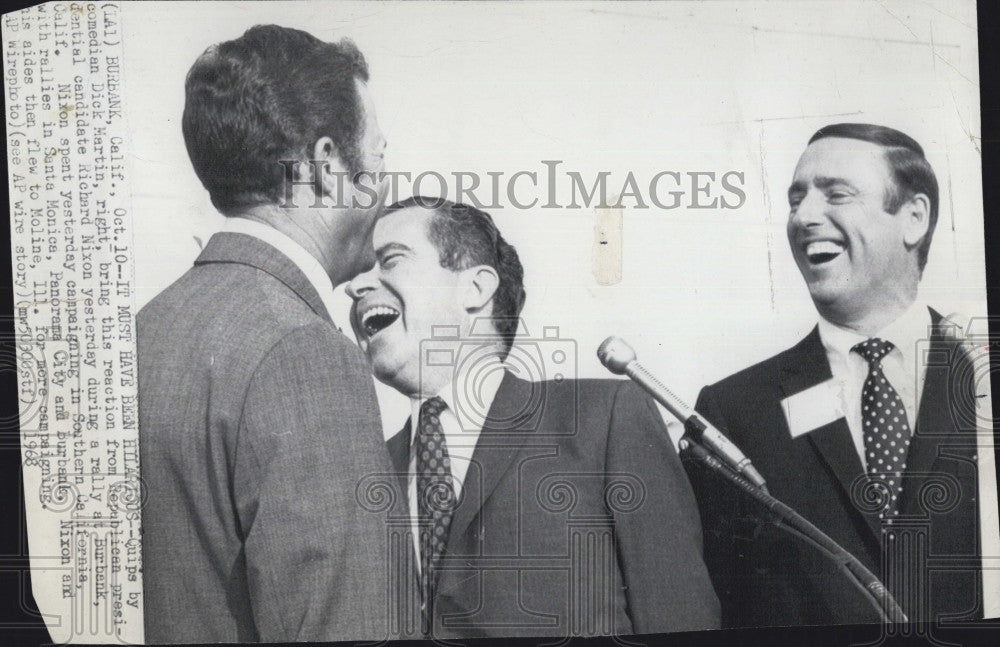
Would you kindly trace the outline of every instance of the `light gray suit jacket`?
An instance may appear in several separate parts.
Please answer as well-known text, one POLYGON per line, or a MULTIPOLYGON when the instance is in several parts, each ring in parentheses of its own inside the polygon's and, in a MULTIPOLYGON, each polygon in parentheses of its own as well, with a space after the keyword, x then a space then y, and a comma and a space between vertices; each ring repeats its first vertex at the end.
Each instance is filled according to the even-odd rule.
POLYGON ((359 503, 356 491, 365 476, 390 471, 372 379, 361 351, 335 328, 314 287, 292 261, 263 241, 237 232, 213 235, 191 269, 141 310, 138 316, 139 398, 141 470, 147 496, 142 513, 146 641, 153 642, 283 641, 387 638, 386 520, 359 503))

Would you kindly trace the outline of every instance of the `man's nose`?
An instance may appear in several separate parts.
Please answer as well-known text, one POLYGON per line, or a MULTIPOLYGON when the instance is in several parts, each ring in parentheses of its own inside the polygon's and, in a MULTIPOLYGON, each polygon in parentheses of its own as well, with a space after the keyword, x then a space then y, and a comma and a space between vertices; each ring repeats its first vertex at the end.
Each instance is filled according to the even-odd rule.
POLYGON ((825 216, 826 202, 824 197, 818 191, 809 191, 801 200, 791 217, 791 223, 801 227, 817 226, 823 223, 825 216))
POLYGON ((370 270, 357 275, 354 279, 349 282, 345 290, 348 296, 356 301, 375 288, 377 266, 370 270))

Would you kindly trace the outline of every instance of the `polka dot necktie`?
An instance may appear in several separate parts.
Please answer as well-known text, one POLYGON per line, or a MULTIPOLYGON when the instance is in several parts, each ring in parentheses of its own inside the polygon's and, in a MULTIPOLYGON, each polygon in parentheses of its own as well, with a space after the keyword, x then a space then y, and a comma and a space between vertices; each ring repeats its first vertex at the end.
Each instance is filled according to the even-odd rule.
POLYGON ((424 402, 420 408, 418 430, 415 441, 417 486, 417 499, 421 573, 420 580, 425 633, 429 633, 428 620, 433 617, 431 609, 438 577, 437 567, 445 550, 453 511, 457 502, 452 480, 451 463, 439 415, 447 406, 440 397, 434 397, 424 402))
POLYGON ((902 476, 906 468, 906 462, 911 435, 902 399, 885 377, 882 367, 882 359, 894 349, 893 343, 877 338, 871 338, 854 346, 852 350, 860 355, 868 362, 869 371, 862 390, 862 416, 867 473, 871 482, 880 488, 885 495, 885 503, 879 516, 883 519, 896 516, 899 512, 898 500, 902 492, 902 476))

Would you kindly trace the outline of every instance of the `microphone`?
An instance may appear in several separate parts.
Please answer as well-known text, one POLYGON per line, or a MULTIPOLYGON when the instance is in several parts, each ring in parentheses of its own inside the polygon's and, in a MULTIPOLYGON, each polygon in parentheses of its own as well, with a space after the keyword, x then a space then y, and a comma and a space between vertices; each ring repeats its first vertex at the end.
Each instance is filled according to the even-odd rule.
MULTIPOLYGON (((989 350, 991 343, 988 327, 985 332, 974 330, 976 321, 957 312, 954 312, 941 318, 938 327, 945 341, 955 343, 961 356, 968 362, 971 372, 972 397, 975 403, 975 410, 976 423, 980 433, 988 438, 992 433, 991 423, 984 422, 993 420, 992 408, 991 387, 989 376, 984 380, 977 379, 981 374, 981 366, 985 363, 987 371, 990 363, 989 350), (958 321, 968 321, 964 326, 958 321)), ((963 371, 955 374, 963 374, 968 371, 963 371)), ((984 324, 989 323, 984 320, 980 320, 984 324)))
POLYGON ((634 350, 621 338, 611 336, 603 341, 596 352, 602 364, 613 373, 620 375, 625 374, 640 386, 684 424, 688 434, 702 443, 735 471, 766 492, 766 482, 741 450, 712 425, 702 419, 695 410, 687 405, 641 365, 637 360, 634 350))
MULTIPOLYGON (((957 343, 961 352, 973 364, 977 358, 976 354, 979 350, 975 340, 984 336, 975 334, 971 331, 973 321, 957 312, 953 312, 941 318, 938 327, 945 340, 957 343), (960 321, 966 321, 970 323, 963 325, 960 321)), ((986 338, 981 341, 989 342, 987 330, 986 338)))

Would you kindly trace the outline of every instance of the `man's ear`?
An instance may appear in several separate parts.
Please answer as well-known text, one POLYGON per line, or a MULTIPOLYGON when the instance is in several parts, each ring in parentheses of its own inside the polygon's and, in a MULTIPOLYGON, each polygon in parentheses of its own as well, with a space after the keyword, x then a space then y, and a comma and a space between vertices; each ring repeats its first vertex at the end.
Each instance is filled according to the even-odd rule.
POLYGON ((926 194, 918 193, 904 203, 896 216, 904 218, 903 227, 904 242, 909 250, 918 245, 928 232, 930 221, 930 201, 926 194))
MULTIPOLYGON (((341 195, 342 188, 338 189, 338 185, 349 186, 350 182, 348 171, 344 165, 339 154, 339 149, 329 136, 323 136, 316 141, 313 148, 312 155, 316 172, 320 173, 323 190, 325 195, 341 195)), ((311 168, 306 167, 303 172, 312 172, 311 168)))
POLYGON ((470 313, 480 312, 491 302, 499 285, 499 277, 497 272, 493 267, 486 265, 479 265, 467 269, 463 271, 466 288, 463 306, 470 313))

